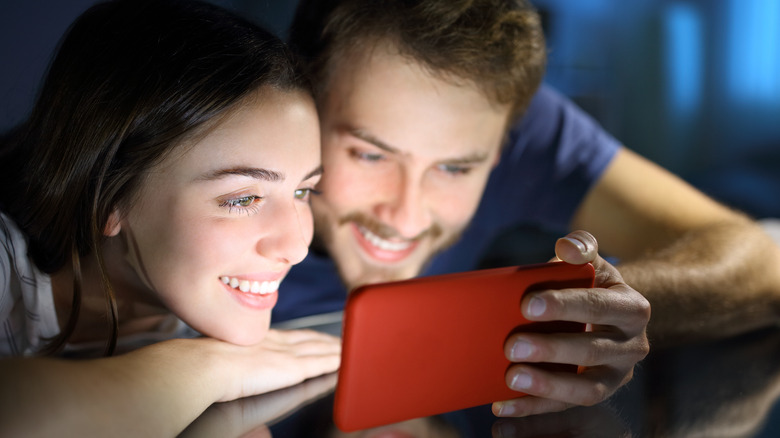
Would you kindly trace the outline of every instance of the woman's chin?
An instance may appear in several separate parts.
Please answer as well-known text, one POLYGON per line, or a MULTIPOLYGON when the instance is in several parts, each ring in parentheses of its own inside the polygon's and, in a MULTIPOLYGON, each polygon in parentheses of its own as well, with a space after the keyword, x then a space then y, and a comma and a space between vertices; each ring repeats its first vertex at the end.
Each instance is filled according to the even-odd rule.
POLYGON ((251 325, 244 325, 238 324, 232 325, 228 328, 220 329, 218 328, 210 330, 206 329, 198 331, 204 335, 221 341, 240 346, 252 346, 261 343, 266 337, 270 329, 270 316, 267 318, 258 317, 251 325), (243 329, 238 328, 243 327, 243 329))
POLYGON ((250 347, 259 344, 265 339, 269 329, 267 328, 261 331, 256 331, 252 333, 252 336, 242 336, 230 337, 229 339, 225 339, 225 341, 236 345, 250 347))

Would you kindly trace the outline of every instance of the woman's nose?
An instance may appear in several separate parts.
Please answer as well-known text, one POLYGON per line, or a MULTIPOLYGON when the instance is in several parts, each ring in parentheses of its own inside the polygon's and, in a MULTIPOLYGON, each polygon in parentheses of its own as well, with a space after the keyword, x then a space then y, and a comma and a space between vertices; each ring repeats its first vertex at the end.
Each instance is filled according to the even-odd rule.
POLYGON ((265 221, 272 224, 270 228, 257 243, 257 251, 266 258, 273 259, 288 264, 296 264, 300 262, 306 257, 313 233, 313 221, 310 209, 302 205, 296 205, 297 201, 292 201, 275 209, 271 213, 270 221, 265 221))

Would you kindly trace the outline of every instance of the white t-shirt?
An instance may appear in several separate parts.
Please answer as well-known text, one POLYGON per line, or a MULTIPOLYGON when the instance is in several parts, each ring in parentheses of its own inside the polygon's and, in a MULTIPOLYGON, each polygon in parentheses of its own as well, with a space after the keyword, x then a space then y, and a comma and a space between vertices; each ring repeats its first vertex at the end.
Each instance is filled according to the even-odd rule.
MULTIPOLYGON (((40 271, 29 257, 27 253, 28 244, 25 236, 14 222, 7 216, 0 212, 0 357, 36 355, 46 344, 48 339, 57 335, 60 331, 53 298, 50 276, 40 271)), ((186 337, 196 337, 200 334, 171 314, 158 324, 155 331, 123 337, 118 340, 117 352, 126 351, 156 342, 168 339, 186 337)), ((103 342, 85 344, 66 344, 65 354, 77 355, 103 351, 103 342)))
POLYGON ((32 355, 45 346, 47 339, 60 333, 53 300, 50 276, 38 270, 27 254, 27 242, 24 235, 10 218, 0 212, 0 323, 2 327, 0 334, 0 356, 9 356, 32 355))

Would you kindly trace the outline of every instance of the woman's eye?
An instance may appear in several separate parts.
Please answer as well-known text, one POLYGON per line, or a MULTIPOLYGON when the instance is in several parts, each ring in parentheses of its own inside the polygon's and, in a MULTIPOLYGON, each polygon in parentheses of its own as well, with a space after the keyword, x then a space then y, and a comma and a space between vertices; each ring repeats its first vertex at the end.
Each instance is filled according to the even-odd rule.
POLYGON ((302 189, 298 189, 294 191, 294 196, 297 200, 308 201, 310 197, 310 195, 320 193, 315 190, 310 188, 306 188, 302 189))
POLYGON ((240 212, 252 213, 260 206, 256 205, 263 199, 261 197, 254 195, 249 195, 236 198, 232 198, 224 201, 220 204, 220 207, 229 208, 227 209, 231 212, 237 211, 240 212))
POLYGON ((243 207, 247 207, 251 205, 254 202, 255 198, 254 196, 250 196, 246 197, 240 198, 236 200, 235 205, 237 205, 243 207))

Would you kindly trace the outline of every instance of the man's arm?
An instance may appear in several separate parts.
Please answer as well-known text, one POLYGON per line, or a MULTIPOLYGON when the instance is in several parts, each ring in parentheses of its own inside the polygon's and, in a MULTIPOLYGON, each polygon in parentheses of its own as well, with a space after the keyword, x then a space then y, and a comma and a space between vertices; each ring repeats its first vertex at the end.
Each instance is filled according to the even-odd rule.
POLYGON ((735 334, 780 321, 780 247, 752 220, 717 203, 670 173, 626 149, 621 149, 600 180, 586 198, 573 220, 573 228, 589 230, 597 239, 602 253, 619 258, 618 268, 626 282, 644 295, 651 303, 653 314, 648 330, 651 341, 656 345, 699 340, 735 334))

